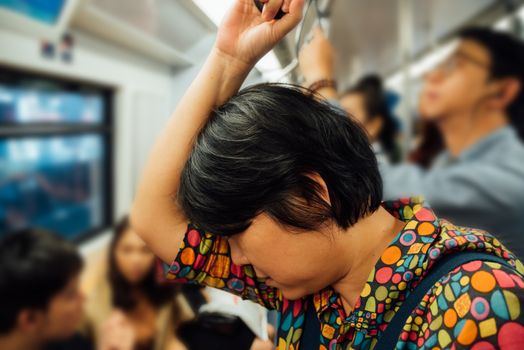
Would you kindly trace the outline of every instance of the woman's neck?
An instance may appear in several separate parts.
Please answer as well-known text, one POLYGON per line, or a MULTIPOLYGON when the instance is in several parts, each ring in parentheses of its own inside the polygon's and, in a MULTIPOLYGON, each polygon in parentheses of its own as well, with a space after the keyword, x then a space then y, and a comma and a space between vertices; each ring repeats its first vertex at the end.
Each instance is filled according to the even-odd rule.
POLYGON ((151 309, 155 309, 154 305, 151 302, 147 296, 145 291, 141 288, 137 287, 131 291, 135 301, 135 305, 133 309, 129 310, 128 313, 130 315, 140 316, 142 313, 147 312, 151 309))
POLYGON ((405 223, 395 218, 383 208, 379 206, 379 209, 369 216, 361 220, 341 235, 346 242, 340 242, 345 247, 347 247, 347 251, 343 256, 348 257, 344 264, 345 272, 342 278, 331 286, 340 294, 343 306, 347 315, 352 311, 367 281, 369 275, 384 251, 399 232, 404 227, 405 223))

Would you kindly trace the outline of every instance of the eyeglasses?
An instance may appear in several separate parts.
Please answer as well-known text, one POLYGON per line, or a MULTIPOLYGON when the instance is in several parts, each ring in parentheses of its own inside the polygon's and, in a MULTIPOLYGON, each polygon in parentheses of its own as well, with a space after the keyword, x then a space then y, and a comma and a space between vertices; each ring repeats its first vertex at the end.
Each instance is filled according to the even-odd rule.
POLYGON ((466 61, 475 65, 480 68, 485 69, 489 69, 490 65, 464 52, 457 51, 452 54, 446 59, 442 62, 436 66, 434 70, 438 70, 447 75, 451 75, 459 67, 460 63, 466 61))

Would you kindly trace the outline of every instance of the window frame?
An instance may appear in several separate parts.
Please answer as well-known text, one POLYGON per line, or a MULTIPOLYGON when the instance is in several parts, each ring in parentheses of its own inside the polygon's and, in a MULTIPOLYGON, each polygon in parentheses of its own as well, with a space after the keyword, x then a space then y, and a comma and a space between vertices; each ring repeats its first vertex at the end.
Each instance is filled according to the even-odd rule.
POLYGON ((103 219, 101 224, 71 238, 72 242, 79 244, 111 228, 114 224, 114 195, 112 190, 114 186, 114 117, 113 105, 115 92, 113 88, 106 86, 80 80, 73 80, 37 72, 29 72, 10 67, 0 66, 0 84, 8 86, 19 83, 25 80, 44 81, 50 82, 66 91, 72 92, 93 90, 102 95, 104 107, 102 121, 95 123, 47 122, 21 123, 6 123, 0 122, 0 140, 6 140, 10 139, 19 140, 30 137, 76 136, 80 136, 89 134, 101 136, 103 144, 104 154, 102 161, 103 170, 102 175, 103 180, 102 193, 104 205, 102 211, 103 219))

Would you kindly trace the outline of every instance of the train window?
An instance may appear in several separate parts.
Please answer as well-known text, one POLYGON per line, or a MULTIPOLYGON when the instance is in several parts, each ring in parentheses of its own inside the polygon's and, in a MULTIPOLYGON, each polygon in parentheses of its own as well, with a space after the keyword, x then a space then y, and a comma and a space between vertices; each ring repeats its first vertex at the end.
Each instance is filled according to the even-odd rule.
POLYGON ((111 197, 112 161, 111 90, 86 84, 67 82, 52 78, 37 76, 2 70, 0 74, 0 236, 22 228, 35 227, 51 230, 73 240, 80 240, 107 227, 110 223, 112 202, 111 197))

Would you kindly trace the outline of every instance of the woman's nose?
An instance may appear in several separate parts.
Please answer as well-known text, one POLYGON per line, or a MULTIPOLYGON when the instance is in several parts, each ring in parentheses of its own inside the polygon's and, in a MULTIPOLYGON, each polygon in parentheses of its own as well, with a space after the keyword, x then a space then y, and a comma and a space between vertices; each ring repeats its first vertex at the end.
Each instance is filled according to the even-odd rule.
POLYGON ((229 239, 228 241, 230 249, 230 255, 233 263, 240 266, 249 264, 249 262, 241 250, 238 245, 233 239, 229 239))

